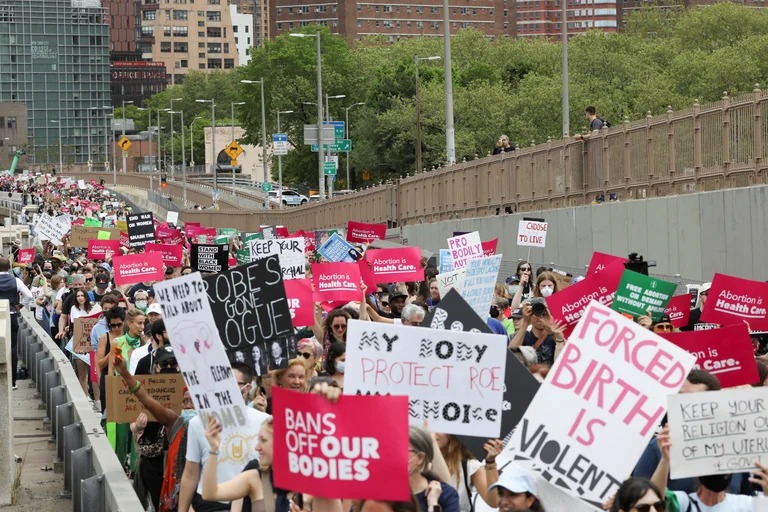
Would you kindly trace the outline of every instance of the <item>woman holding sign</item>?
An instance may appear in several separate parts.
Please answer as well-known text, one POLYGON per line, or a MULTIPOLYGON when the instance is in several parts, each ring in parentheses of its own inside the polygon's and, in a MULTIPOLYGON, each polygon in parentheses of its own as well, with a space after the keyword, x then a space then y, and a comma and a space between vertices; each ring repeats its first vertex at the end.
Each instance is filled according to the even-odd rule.
POLYGON ((496 459, 503 449, 503 443, 499 440, 489 440, 484 447, 487 452, 487 456, 484 464, 476 459, 472 455, 455 435, 436 433, 434 436, 451 474, 451 483, 458 492, 462 512, 468 512, 473 509, 471 502, 473 488, 491 508, 498 508, 498 494, 489 491, 489 486, 495 483, 499 477, 496 459))
MULTIPOLYGON (((97 304, 94 305, 91 301, 87 290, 80 289, 75 292, 74 302, 70 311, 70 321, 73 326, 77 319, 101 313, 101 307, 97 304)), ((87 379, 89 372, 88 363, 77 357, 75 361, 78 379, 84 392, 88 395, 88 386, 87 379)), ((69 342, 74 344, 74 338, 69 342)))

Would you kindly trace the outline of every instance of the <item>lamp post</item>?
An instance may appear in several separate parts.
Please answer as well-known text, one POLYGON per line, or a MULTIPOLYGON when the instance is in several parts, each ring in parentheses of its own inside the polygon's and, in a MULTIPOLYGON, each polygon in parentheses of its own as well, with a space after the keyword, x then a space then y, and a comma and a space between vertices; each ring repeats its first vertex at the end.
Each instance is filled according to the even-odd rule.
MULTIPOLYGON (((331 119, 330 111, 329 106, 329 99, 342 99, 346 97, 345 95, 336 95, 330 96, 326 94, 325 98, 326 106, 326 116, 328 124, 330 125, 331 119)), ((328 197, 331 198, 333 197, 334 184, 335 182, 334 176, 328 176, 328 197)), ((329 149, 328 156, 331 157, 330 152, 330 144, 329 149)))
POLYGON ((441 56, 431 56, 427 57, 415 57, 415 99, 416 121, 416 172, 421 172, 422 168, 422 138, 420 112, 420 89, 419 66, 419 62, 424 61, 431 61, 441 59, 441 56))
POLYGON ((171 146, 171 179, 174 180, 175 178, 175 146, 173 138, 174 131, 173 124, 173 114, 175 113, 173 110, 173 101, 182 101, 182 98, 171 98, 170 101, 170 107, 169 111, 170 117, 171 146))
POLYGON ((190 124, 190 148, 191 154, 190 163, 190 167, 194 167, 194 155, 193 134, 193 130, 194 124, 197 119, 200 119, 200 116, 196 116, 192 121, 190 124))
POLYGON ((567 2, 563 0, 561 3, 561 17, 562 27, 561 31, 562 47, 562 61, 561 65, 562 81, 562 125, 563 137, 567 139, 569 136, 569 115, 568 62, 568 41, 567 18, 567 2))
POLYGON ((86 110, 87 120, 87 152, 88 150, 87 164, 88 172, 90 173, 92 169, 91 154, 91 124, 90 126, 91 111, 95 108, 93 107, 90 109, 86 110))
POLYGON ((324 154, 322 130, 323 126, 323 120, 322 103, 323 99, 322 86, 322 68, 321 41, 320 32, 312 34, 300 33, 291 33, 290 36, 302 38, 312 37, 316 37, 317 69, 317 94, 318 116, 317 126, 318 138, 318 162, 319 184, 319 197, 321 200, 325 198, 324 175, 323 167, 324 163, 324 154))
POLYGON ((208 100, 202 99, 197 99, 196 102, 201 103, 211 103, 211 122, 212 126, 211 141, 211 149, 213 180, 212 200, 215 203, 216 194, 218 190, 217 185, 217 172, 216 174, 217 161, 215 149, 215 130, 216 126, 215 121, 215 100, 213 99, 208 100))
POLYGON ((449 4, 449 0, 443 0, 443 20, 444 42, 444 64, 445 96, 445 121, 446 143, 446 158, 449 165, 454 164, 456 160, 455 149, 455 137, 453 107, 452 74, 451 44, 450 25, 449 4))
POLYGON ((60 120, 51 120, 50 122, 58 125, 58 129, 59 159, 59 166, 60 172, 63 172, 63 162, 62 139, 62 131, 61 124, 62 124, 60 120))
MULTIPOLYGON (((135 103, 131 100, 127 101, 122 100, 122 134, 124 138, 126 134, 126 115, 125 111, 126 105, 135 103)), ((127 172, 127 152, 122 150, 122 172, 125 173, 127 172)), ((116 172, 113 176, 113 185, 116 185, 116 172)))
MULTIPOLYGON (((349 125, 349 110, 357 106, 362 106, 366 104, 363 102, 357 102, 345 108, 345 138, 350 139, 349 132, 350 132, 349 125)), ((350 173, 350 160, 351 146, 350 148, 350 152, 348 152, 345 159, 346 161, 346 178, 347 188, 351 190, 350 173)))
MULTIPOLYGON (((137 107, 137 110, 142 111, 147 111, 148 115, 148 122, 147 129, 149 133, 149 139, 148 143, 149 149, 149 164, 152 165, 152 142, 151 119, 151 107, 141 108, 143 107, 137 107)), ((150 183, 151 185, 151 180, 150 183)))
MULTIPOLYGON (((278 155, 278 198, 279 208, 283 210, 282 191, 283 186, 282 181, 282 155, 278 155)), ((290 114, 294 112, 293 110, 287 110, 283 111, 277 110, 277 133, 281 133, 281 129, 280 114, 290 114)))
MULTIPOLYGON (((235 136, 234 109, 234 105, 244 105, 246 102, 231 102, 231 133, 232 141, 235 141, 236 137, 235 136)), ((236 176, 235 167, 236 166, 232 165, 232 190, 233 196, 236 196, 236 185, 235 180, 236 176)))
POLYGON ((109 134, 111 125, 110 120, 114 115, 108 112, 105 116, 106 125, 105 130, 104 142, 105 156, 105 172, 107 172, 109 168, 109 134))
POLYGON ((181 129, 182 155, 182 176, 183 198, 184 207, 186 208, 187 204, 187 191, 186 172, 185 149, 184 122, 184 114, 182 110, 174 112, 180 114, 181 129))
MULTIPOLYGON (((263 163, 264 183, 269 183, 269 179, 267 155, 266 128, 265 103, 264 84, 264 78, 257 80, 241 80, 241 83, 248 84, 252 84, 259 83, 261 91, 261 114, 262 136, 262 153, 263 163)), ((269 209, 269 198, 267 193, 265 196, 265 209, 269 209)))

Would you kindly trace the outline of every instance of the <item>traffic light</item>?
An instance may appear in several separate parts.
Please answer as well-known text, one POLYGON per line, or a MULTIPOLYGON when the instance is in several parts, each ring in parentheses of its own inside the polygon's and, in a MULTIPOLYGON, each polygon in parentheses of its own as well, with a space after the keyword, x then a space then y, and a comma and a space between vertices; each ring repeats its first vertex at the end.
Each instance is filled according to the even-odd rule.
POLYGON ((167 189, 167 182, 166 177, 167 176, 163 175, 161 177, 161 188, 165 189, 166 187, 167 189))

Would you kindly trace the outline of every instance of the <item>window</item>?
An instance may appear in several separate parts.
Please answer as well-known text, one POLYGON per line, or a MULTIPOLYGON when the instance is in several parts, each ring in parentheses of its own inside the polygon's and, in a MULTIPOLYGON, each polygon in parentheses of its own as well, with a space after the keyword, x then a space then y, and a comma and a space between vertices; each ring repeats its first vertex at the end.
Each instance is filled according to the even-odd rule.
POLYGON ((277 15, 280 16, 282 15, 282 8, 277 8, 277 15))
POLYGON ((165 18, 166 20, 170 20, 171 18, 171 11, 170 9, 166 9, 165 12, 165 18))
POLYGON ((438 14, 438 8, 436 6, 432 6, 430 9, 430 13, 433 14, 438 14))
POLYGON ((198 21, 198 27, 204 27, 205 25, 204 21, 198 21))
POLYGON ((249 33, 249 27, 247 24, 245 27, 245 33, 249 33))
POLYGON ((151 21, 156 19, 156 10, 146 10, 148 11, 143 11, 142 16, 143 20, 151 21))
POLYGON ((184 59, 179 61, 181 69, 182 68, 188 68, 188 60, 184 59))
POLYGON ((171 51, 171 42, 161 42, 160 47, 161 52, 164 53, 170 53, 171 51))
POLYGON ((229 43, 224 43, 223 46, 223 52, 225 53, 229 53, 229 43))
POLYGON ((362 28, 363 24, 362 26, 362 20, 359 20, 358 18, 357 24, 358 28, 362 28))
POLYGON ((144 36, 152 36, 153 34, 153 29, 154 27, 150 25, 142 25, 141 28, 141 35, 144 36))
MULTIPOLYGON (((206 55, 204 52, 200 52, 202 53, 198 53, 198 58, 203 59, 205 59, 206 55)), ((205 69, 205 67, 200 68, 203 69, 205 69)), ((204 67, 204 64, 203 65, 204 67)))
POLYGON ((222 67, 222 63, 220 59, 207 59, 208 69, 221 69, 222 67))
POLYGON ((432 21, 431 24, 431 28, 434 29, 438 29, 439 27, 439 22, 436 21, 432 21))
POLYGON ((171 34, 171 27, 169 26, 164 26, 163 29, 164 36, 170 36, 171 34))
POLYGON ((199 31, 198 34, 198 38, 205 38, 205 35, 206 33, 202 31, 199 31))
POLYGON ((278 30, 282 30, 282 24, 283 26, 282 22, 278 22, 277 24, 277 28, 278 30))
POLYGON ((233 69, 234 67, 234 59, 224 59, 224 68, 227 69, 233 69))
POLYGON ((416 24, 416 28, 419 29, 423 29, 424 27, 424 23, 421 21, 417 21, 416 24))
POLYGON ((221 38, 222 34, 222 30, 221 27, 208 27, 207 30, 207 36, 211 38, 221 38))
POLYGON ((239 29, 240 28, 236 25, 234 25, 233 28, 233 33, 238 33, 239 29))
POLYGON ((219 11, 208 11, 207 13, 207 17, 208 21, 216 21, 220 22, 221 20, 221 12, 219 11))
POLYGON ((187 20, 188 18, 188 11, 186 10, 174 10, 173 15, 173 19, 176 20, 187 20))
POLYGON ((220 5, 220 0, 208 0, 208 4, 211 5, 220 5))
POLYGON ((200 17, 204 17, 205 15, 205 11, 197 11, 197 16, 200 17))
POLYGON ((188 27, 186 26, 174 26, 173 29, 173 35, 177 37, 187 37, 188 33, 188 27))
POLYGON ((221 44, 219 43, 209 43, 207 47, 208 54, 209 53, 221 53, 222 51, 221 44))
POLYGON ((198 42, 198 48, 200 49, 204 49, 205 47, 205 43, 203 42, 198 42))
MULTIPOLYGON (((199 63, 199 69, 203 70, 206 69, 206 64, 204 63, 199 63)), ((204 54, 203 55, 204 57, 204 54)))
POLYGON ((424 7, 422 6, 417 6, 416 9, 416 13, 419 14, 423 14, 424 12, 424 7))
POLYGON ((188 53, 188 43, 186 42, 174 42, 173 45, 173 49, 174 53, 188 53))

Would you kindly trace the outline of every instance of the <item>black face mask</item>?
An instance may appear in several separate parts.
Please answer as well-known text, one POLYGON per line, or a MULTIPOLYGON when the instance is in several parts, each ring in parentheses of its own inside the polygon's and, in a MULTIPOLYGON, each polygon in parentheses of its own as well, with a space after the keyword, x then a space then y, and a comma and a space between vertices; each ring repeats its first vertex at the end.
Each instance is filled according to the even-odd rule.
POLYGON ((165 366, 160 369, 159 373, 162 374, 174 374, 179 373, 179 369, 175 366, 165 366))
POLYGON ((700 476, 699 480, 702 486, 709 490, 713 492, 720 492, 725 491, 728 487, 731 481, 732 476, 730 473, 725 475, 714 475, 700 476))

